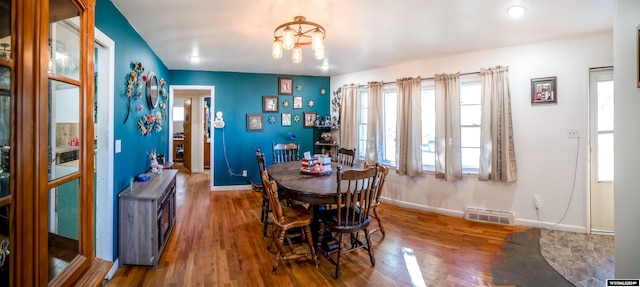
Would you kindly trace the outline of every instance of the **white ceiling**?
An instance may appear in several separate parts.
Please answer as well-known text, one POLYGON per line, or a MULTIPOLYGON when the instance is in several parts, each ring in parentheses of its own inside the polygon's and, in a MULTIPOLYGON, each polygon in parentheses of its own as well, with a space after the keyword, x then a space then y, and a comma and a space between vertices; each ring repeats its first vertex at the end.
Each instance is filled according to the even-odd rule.
POLYGON ((613 31, 613 0, 366 0, 122 0, 111 0, 170 70, 194 70, 330 76, 436 57, 534 42, 613 31), (321 24, 327 31, 325 42, 326 56, 323 61, 316 61, 309 46, 303 47, 303 60, 301 64, 292 64, 289 50, 278 61, 270 56, 274 28, 281 24, 292 21, 296 15, 306 16, 307 20, 321 24), (513 4, 523 5, 527 10, 522 19, 512 20, 505 11, 513 4), (197 64, 190 63, 188 57, 192 55, 199 55, 202 60, 197 64), (320 68, 323 64, 330 66, 327 72, 320 68))

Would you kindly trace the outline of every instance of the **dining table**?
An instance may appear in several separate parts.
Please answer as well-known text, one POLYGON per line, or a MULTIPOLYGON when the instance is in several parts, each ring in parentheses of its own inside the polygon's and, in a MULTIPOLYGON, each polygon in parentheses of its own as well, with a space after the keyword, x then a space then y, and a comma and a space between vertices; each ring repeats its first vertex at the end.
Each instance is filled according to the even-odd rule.
MULTIPOLYGON (((337 177, 338 163, 334 162, 331 163, 332 169, 330 173, 310 174, 302 171, 302 161, 290 161, 273 164, 267 167, 267 171, 271 179, 275 181, 279 188, 283 189, 287 198, 293 200, 301 202, 308 203, 311 207, 313 219, 310 227, 316 248, 320 241, 320 223, 319 214, 324 207, 337 202, 337 177)), ((348 166, 341 166, 342 170, 358 168, 362 168, 362 164, 356 164, 352 167, 348 166)))

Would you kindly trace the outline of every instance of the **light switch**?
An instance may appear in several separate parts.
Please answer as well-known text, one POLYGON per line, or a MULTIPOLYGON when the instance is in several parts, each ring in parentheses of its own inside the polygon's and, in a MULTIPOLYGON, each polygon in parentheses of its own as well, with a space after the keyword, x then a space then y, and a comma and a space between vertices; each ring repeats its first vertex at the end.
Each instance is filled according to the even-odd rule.
POLYGON ((120 153, 121 151, 121 140, 116 140, 115 143, 115 153, 120 153))

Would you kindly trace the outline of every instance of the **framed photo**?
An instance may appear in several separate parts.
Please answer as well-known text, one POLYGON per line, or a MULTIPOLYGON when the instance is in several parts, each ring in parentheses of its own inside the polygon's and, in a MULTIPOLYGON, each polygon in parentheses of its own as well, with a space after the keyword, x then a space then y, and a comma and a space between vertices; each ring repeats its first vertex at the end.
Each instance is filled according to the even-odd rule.
POLYGON ((302 96, 296 96, 294 97, 293 98, 293 109, 302 109, 303 105, 302 100, 302 96))
POLYGON ((276 96, 263 96, 262 99, 263 105, 263 109, 262 107, 263 112, 278 112, 279 110, 279 98, 276 96))
POLYGON ((544 78, 537 78, 531 79, 531 103, 534 104, 553 103, 557 103, 556 81, 556 77, 546 77, 544 78))
POLYGON ((637 28, 637 87, 640 88, 640 24, 637 28))
POLYGON ((304 112, 303 114, 304 118, 303 127, 306 128, 312 128, 315 126, 315 122, 317 117, 317 113, 315 112, 304 112))
POLYGON ((247 131, 262 131, 263 129, 263 115, 261 114, 247 114, 246 117, 247 131))
POLYGON ((278 94, 285 95, 289 95, 293 94, 293 78, 282 77, 278 77, 278 94))
POLYGON ((291 126, 291 114, 289 113, 283 113, 281 116, 281 126, 291 126))

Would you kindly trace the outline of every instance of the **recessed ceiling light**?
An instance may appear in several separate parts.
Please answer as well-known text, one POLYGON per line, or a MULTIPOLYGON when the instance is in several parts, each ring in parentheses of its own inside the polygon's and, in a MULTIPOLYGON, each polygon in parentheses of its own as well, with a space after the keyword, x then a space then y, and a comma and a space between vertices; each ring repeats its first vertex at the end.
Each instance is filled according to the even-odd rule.
POLYGON ((507 9, 507 13, 513 18, 516 19, 522 17, 526 10, 523 6, 517 5, 513 6, 512 6, 507 9))
POLYGON ((195 63, 201 62, 200 61, 200 57, 198 56, 190 56, 189 58, 190 62, 195 63))
POLYGON ((324 64, 326 65, 322 65, 321 68, 320 66, 321 70, 326 71, 328 71, 330 67, 331 66, 324 64))

